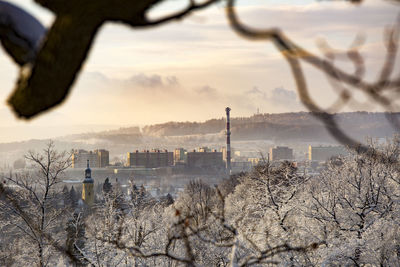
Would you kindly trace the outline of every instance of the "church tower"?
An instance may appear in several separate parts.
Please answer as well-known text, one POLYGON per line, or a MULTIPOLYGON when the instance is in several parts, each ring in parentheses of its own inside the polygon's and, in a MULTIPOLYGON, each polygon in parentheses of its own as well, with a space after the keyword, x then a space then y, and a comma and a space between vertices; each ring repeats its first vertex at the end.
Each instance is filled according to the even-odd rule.
POLYGON ((91 170, 89 166, 89 160, 87 160, 87 168, 85 171, 85 179, 83 180, 82 195, 82 199, 88 206, 92 206, 94 202, 94 181, 91 176, 91 170))

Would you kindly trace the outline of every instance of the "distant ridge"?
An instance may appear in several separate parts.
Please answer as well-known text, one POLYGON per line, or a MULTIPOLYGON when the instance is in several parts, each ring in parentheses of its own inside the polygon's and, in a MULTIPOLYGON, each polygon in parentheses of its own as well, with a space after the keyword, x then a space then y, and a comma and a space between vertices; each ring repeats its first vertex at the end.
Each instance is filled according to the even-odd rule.
MULTIPOLYGON (((289 141, 332 141, 332 139, 325 129, 324 125, 309 112, 298 112, 296 113, 264 114, 258 114, 248 117, 234 117, 231 122, 232 132, 232 139, 240 140, 259 139, 263 139, 289 141)), ((389 137, 397 132, 387 120, 386 113, 378 112, 348 112, 333 114, 342 129, 347 133, 357 139, 363 139, 367 136, 380 138, 385 137, 389 137)), ((203 122, 171 122, 160 124, 145 126, 142 130, 142 134, 146 136, 155 136, 159 137, 219 133, 224 131, 225 127, 225 118, 214 119, 203 122)), ((395 113, 394 116, 400 119, 400 113, 395 113)))
MULTIPOLYGON (((183 146, 188 143, 199 145, 209 142, 214 143, 224 143, 225 118, 213 119, 202 122, 169 122, 145 126, 141 130, 138 126, 105 131, 76 134, 54 138, 59 145, 59 149, 100 147, 108 149, 118 149, 125 152, 132 148, 143 146, 152 146, 170 147, 183 146)), ((248 117, 233 117, 231 121, 232 141, 249 140, 269 140, 277 142, 319 142, 334 143, 335 141, 326 130, 323 124, 308 112, 299 112, 295 113, 265 114, 258 114, 248 117)), ((387 113, 379 112, 348 112, 333 114, 340 126, 347 134, 359 140, 364 140, 366 136, 374 138, 380 138, 391 137, 398 132, 392 126, 386 118, 387 113)), ((46 141, 37 139, 20 142, 6 143, 0 144, 0 152, 19 150, 37 149, 43 145, 46 141)), ((391 114, 400 120, 400 113, 391 114)))

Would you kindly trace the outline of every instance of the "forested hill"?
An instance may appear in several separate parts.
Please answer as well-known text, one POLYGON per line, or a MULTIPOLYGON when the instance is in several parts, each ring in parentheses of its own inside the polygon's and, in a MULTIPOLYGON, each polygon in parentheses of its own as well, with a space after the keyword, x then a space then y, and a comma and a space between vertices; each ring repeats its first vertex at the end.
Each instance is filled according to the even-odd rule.
MULTIPOLYGON (((225 139, 225 117, 201 122, 171 122, 146 126, 141 129, 137 127, 131 127, 99 132, 92 132, 77 134, 54 138, 58 149, 67 150, 74 148, 95 149, 101 147, 112 151, 116 154, 126 153, 127 148, 167 147, 169 148, 204 145, 210 143, 223 143, 225 139)), ((298 113, 266 114, 257 114, 250 117, 242 117, 232 118, 231 124, 232 136, 232 141, 259 140, 269 140, 277 142, 335 142, 322 123, 306 112, 298 113)), ((363 142, 366 137, 391 137, 397 132, 387 120, 385 113, 352 112, 336 114, 335 117, 344 131, 351 136, 363 142)), ((30 149, 41 149, 47 141, 43 140, 30 140, 21 142, 5 143, 0 144, 0 152, 16 151, 21 155, 30 149)), ((400 113, 395 114, 400 120, 400 113)))
MULTIPOLYGON (((257 114, 250 117, 242 117, 232 118, 231 124, 232 132, 232 138, 237 139, 257 139, 290 140, 307 141, 311 140, 322 141, 328 141, 331 139, 325 128, 321 122, 314 118, 312 114, 305 112, 300 112, 296 113, 266 114, 257 114)), ((375 137, 389 137, 397 132, 391 125, 386 118, 387 114, 383 113, 357 112, 336 113, 334 116, 342 129, 353 137, 362 139, 366 136, 375 137)), ((160 124, 145 126, 142 130, 142 136, 155 136, 159 137, 168 136, 176 136, 220 133, 224 131, 226 122, 224 117, 220 119, 214 119, 203 122, 171 122, 160 124)), ((400 119, 400 112, 393 115, 400 119)))

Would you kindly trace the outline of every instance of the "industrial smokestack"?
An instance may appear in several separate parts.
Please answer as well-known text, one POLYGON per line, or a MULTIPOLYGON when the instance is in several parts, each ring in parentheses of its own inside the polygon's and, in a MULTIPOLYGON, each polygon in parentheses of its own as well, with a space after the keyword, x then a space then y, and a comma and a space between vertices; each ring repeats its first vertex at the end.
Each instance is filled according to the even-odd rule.
POLYGON ((228 107, 226 107, 227 124, 226 125, 226 134, 227 138, 226 142, 226 166, 227 174, 230 175, 231 171, 231 155, 230 136, 231 135, 230 128, 230 113, 231 109, 228 107))

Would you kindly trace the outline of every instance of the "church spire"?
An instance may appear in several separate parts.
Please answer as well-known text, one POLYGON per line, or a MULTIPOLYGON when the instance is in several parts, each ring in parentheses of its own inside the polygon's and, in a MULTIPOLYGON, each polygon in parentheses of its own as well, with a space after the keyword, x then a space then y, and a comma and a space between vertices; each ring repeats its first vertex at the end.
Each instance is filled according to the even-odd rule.
POLYGON ((82 187, 82 200, 89 206, 93 205, 94 201, 94 181, 91 176, 91 170, 89 164, 89 160, 87 160, 87 168, 85 171, 85 179, 83 180, 82 187))
POLYGON ((91 179, 91 170, 89 166, 89 160, 87 160, 87 169, 85 171, 85 180, 87 179, 91 179))

